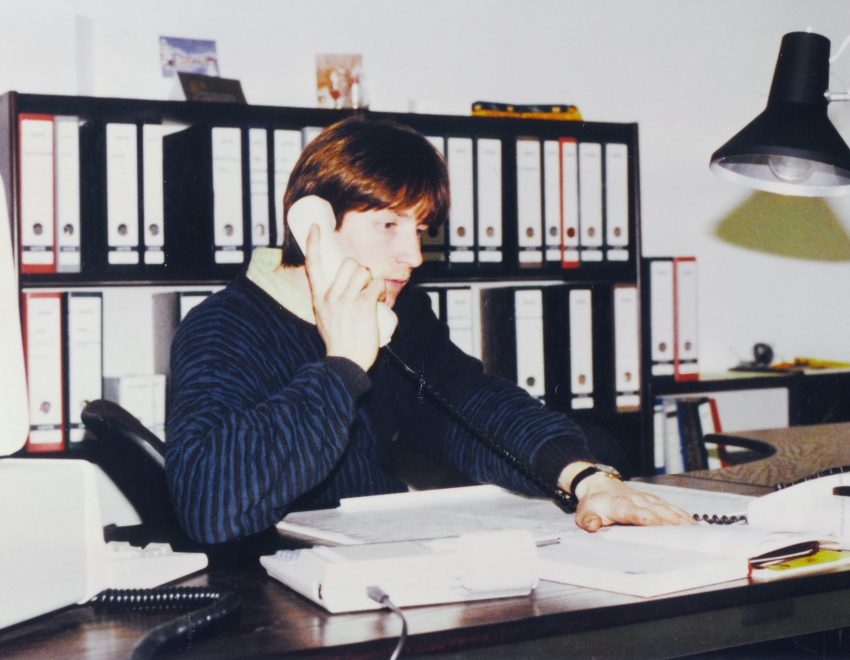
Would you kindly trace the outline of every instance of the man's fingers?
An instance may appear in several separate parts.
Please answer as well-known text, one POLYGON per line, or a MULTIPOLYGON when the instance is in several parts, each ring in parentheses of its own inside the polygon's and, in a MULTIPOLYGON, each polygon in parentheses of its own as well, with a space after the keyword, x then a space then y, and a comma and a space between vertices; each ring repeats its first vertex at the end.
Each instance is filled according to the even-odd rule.
POLYGON ((311 289, 316 294, 321 297, 326 293, 331 283, 326 281, 324 277, 319 245, 320 245, 320 229, 318 225, 312 224, 308 233, 305 252, 305 260, 306 272, 311 289))

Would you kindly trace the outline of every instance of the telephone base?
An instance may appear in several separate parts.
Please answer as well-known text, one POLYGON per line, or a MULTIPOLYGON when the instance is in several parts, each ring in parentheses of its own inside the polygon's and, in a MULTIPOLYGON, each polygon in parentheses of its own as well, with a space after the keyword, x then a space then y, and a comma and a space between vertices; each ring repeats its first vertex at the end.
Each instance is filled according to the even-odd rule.
POLYGON ((383 606, 370 599, 367 594, 368 587, 380 587, 398 607, 404 607, 527 595, 537 586, 537 548, 530 534, 525 530, 468 534, 457 538, 368 544, 330 547, 318 546, 309 549, 282 551, 259 559, 269 574, 331 613, 336 613, 379 609, 383 606))

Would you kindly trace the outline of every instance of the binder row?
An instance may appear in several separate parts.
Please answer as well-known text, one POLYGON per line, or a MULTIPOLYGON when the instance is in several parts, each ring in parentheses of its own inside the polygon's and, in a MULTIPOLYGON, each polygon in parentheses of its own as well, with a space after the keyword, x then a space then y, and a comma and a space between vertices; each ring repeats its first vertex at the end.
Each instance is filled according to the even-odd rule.
POLYGON ((525 286, 477 284, 457 287, 433 287, 429 289, 435 313, 448 325, 452 341, 467 353, 483 361, 485 373, 511 380, 554 409, 595 413, 638 411, 641 403, 638 305, 636 286, 631 285, 582 285, 548 284, 537 286, 525 286))
POLYGON ((572 138, 546 139, 523 137, 516 139, 509 153, 515 156, 515 182, 506 182, 503 172, 508 155, 501 139, 484 137, 430 136, 429 140, 446 157, 451 185, 452 205, 448 224, 430 233, 422 243, 425 260, 486 267, 504 262, 508 236, 504 236, 504 216, 507 186, 512 186, 516 194, 516 257, 519 268, 555 267, 574 269, 589 263, 628 262, 633 251, 629 217, 629 198, 628 144, 579 142, 572 138))
POLYGON ((21 274, 79 273, 102 276, 156 277, 156 273, 200 279, 232 276, 254 247, 269 245, 273 236, 282 237, 282 198, 289 175, 303 147, 322 128, 309 126, 301 130, 273 130, 271 150, 267 128, 168 126, 153 123, 87 122, 75 116, 19 114, 20 266, 21 274), (184 249, 185 238, 210 242, 184 249))
MULTIPOLYGON (((282 199, 292 170, 303 148, 323 127, 279 128, 94 121, 75 116, 19 113, 20 264, 22 274, 80 273, 96 277, 138 278, 225 279, 233 276, 247 261, 252 248, 282 243, 282 199)), ((538 268, 575 269, 586 265, 629 262, 635 252, 630 221, 629 148, 627 144, 519 137, 509 142, 503 138, 432 135, 427 137, 447 159, 453 205, 446 224, 423 238, 424 259, 447 268, 538 268)))
POLYGON ((697 260, 693 257, 657 257, 644 259, 644 281, 649 283, 644 289, 648 296, 646 303, 649 309, 650 330, 649 355, 652 377, 672 377, 676 381, 699 380, 699 355, 697 301, 697 260))
MULTIPOLYGON (((166 419, 166 375, 162 373, 127 375, 107 378, 103 377, 104 317, 103 294, 98 291, 45 291, 25 290, 22 294, 22 327, 29 400, 30 431, 25 450, 30 453, 71 451, 81 446, 87 435, 80 415, 89 401, 106 398, 122 406, 163 439, 166 419)), ((171 306, 177 316, 170 333, 190 309, 212 292, 205 291, 180 291, 171 295, 171 306)))

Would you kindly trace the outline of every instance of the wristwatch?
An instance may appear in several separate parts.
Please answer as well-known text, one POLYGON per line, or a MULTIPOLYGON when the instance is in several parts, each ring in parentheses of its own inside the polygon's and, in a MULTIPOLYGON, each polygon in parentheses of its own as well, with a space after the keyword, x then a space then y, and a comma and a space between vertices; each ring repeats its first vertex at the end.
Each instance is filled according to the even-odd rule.
POLYGON ((598 463, 590 466, 580 471, 572 480, 569 487, 569 497, 573 505, 577 505, 578 501, 576 494, 576 490, 579 484, 585 479, 595 474, 600 474, 605 477, 617 480, 623 482, 622 476, 614 467, 598 463))

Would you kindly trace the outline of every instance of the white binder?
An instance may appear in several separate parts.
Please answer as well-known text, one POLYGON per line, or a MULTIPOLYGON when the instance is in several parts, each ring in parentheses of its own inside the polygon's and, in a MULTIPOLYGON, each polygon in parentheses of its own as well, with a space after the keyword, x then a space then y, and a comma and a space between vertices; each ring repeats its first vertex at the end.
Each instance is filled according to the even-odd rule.
POLYGON ((605 148, 605 168, 606 230, 607 258, 611 261, 628 261, 628 248, 630 240, 628 218, 629 201, 628 190, 628 145, 619 143, 608 143, 605 148))
POLYGON ((251 232, 251 243, 253 247, 269 245, 270 224, 269 220, 269 183, 268 160, 267 131, 262 128, 249 128, 249 185, 251 232))
POLYGON ((503 261, 502 244, 502 143, 500 139, 480 138, 476 140, 477 148, 477 214, 478 262, 483 263, 499 263, 503 261))
POLYGON ((164 247, 165 243, 164 196, 163 153, 163 126, 156 124, 145 124, 142 129, 143 153, 143 209, 144 263, 150 265, 165 265, 164 247))
POLYGON ((20 116, 19 127, 20 151, 20 234, 21 258, 21 273, 54 272, 56 268, 55 249, 54 182, 54 127, 52 115, 20 116))
POLYGON ((459 137, 450 137, 447 141, 447 162, 450 182, 451 206, 448 225, 449 237, 449 261, 460 263, 473 263, 475 256, 473 248, 475 244, 474 229, 473 158, 472 148, 473 142, 471 138, 459 137))
POLYGON ((651 375, 656 376, 674 376, 674 306, 673 283, 673 264, 671 259, 658 259, 650 261, 649 270, 650 321, 651 361, 651 375))
POLYGON ((543 309, 543 300, 542 291, 538 288, 518 289, 514 292, 514 302, 516 333, 517 380, 519 385, 534 397, 542 399, 545 395, 545 375, 543 309))
POLYGON ((112 265, 133 265, 139 263, 138 166, 137 128, 135 124, 119 123, 109 123, 106 127, 106 147, 107 223, 108 263, 112 265))
POLYGON ((213 220, 215 250, 214 257, 217 264, 234 264, 243 263, 245 259, 243 228, 242 152, 241 139, 241 129, 237 127, 215 127, 211 129, 212 149, 213 220))
POLYGON ((61 294, 57 292, 37 292, 27 291, 23 293, 24 307, 25 350, 29 400, 30 431, 27 447, 29 451, 58 451, 64 448, 63 415, 63 382, 61 294))
POLYGON ((639 309, 637 287, 629 285, 614 286, 614 342, 616 406, 619 411, 640 409, 640 358, 639 335, 639 309))
POLYGON ((477 308, 474 302, 473 290, 469 287, 446 289, 446 322, 449 327, 451 341, 467 354, 477 358, 481 358, 480 337, 480 322, 476 323, 475 317, 477 313, 477 308))
POLYGON ((283 237, 283 199, 291 173, 301 153, 301 132, 297 130, 278 129, 273 132, 274 150, 274 184, 276 241, 276 245, 282 245, 283 237))
POLYGON ((54 141, 55 151, 54 160, 56 255, 56 272, 81 272, 80 192, 79 118, 74 116, 55 116, 54 121, 54 141))
POLYGON ((570 406, 574 409, 589 409, 594 407, 593 347, 592 330, 592 293, 590 289, 575 289, 570 291, 569 296, 570 365, 570 377, 572 398, 570 406))
POLYGON ((69 448, 84 439, 85 429, 81 419, 82 410, 88 402, 102 398, 103 387, 102 352, 103 304, 100 292, 67 292, 66 298, 67 368, 68 380, 67 399, 68 421, 67 431, 69 448))
POLYGON ((543 192, 545 261, 558 263, 562 261, 561 180, 561 168, 560 143, 555 140, 546 140, 543 144, 543 192))
POLYGON ((698 356, 699 352, 697 318, 697 266, 696 259, 692 257, 678 257, 673 259, 674 301, 674 376, 679 380, 693 380, 698 378, 699 374, 698 356))
POLYGON ((561 168, 561 206, 562 228, 562 268, 577 268, 580 263, 579 252, 580 238, 579 211, 578 152, 578 147, 575 139, 563 138, 560 142, 561 168))
POLYGON ((541 145, 539 140, 521 138, 516 141, 517 205, 517 223, 520 266, 542 266, 543 256, 542 225, 542 184, 541 145))
POLYGON ((602 174, 602 152, 600 143, 582 143, 578 145, 579 171, 580 233, 581 261, 601 261, 603 257, 602 249, 603 243, 602 174))

